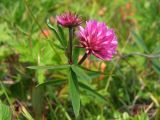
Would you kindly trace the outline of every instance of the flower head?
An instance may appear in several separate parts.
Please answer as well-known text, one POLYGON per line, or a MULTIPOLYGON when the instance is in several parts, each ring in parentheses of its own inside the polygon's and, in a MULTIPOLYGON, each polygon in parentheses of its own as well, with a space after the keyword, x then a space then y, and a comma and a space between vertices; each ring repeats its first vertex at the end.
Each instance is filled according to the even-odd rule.
POLYGON ((91 54, 91 53, 97 57, 103 60, 111 60, 112 56, 116 53, 117 44, 118 44, 116 35, 115 34, 113 29, 109 29, 103 22, 98 22, 94 20, 90 20, 86 22, 86 27, 84 28, 80 26, 79 29, 78 35, 80 42, 81 46, 85 48, 87 53, 91 54))
POLYGON ((74 27, 80 25, 82 21, 78 16, 78 15, 75 14, 70 12, 65 12, 67 13, 64 13, 56 17, 58 24, 59 24, 65 27, 74 27))

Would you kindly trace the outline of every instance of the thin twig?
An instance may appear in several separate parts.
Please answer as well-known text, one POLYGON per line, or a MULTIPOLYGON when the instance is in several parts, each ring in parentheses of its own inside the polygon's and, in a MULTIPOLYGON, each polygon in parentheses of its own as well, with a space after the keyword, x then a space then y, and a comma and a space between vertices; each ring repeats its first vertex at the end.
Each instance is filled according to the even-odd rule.
POLYGON ((88 53, 86 51, 84 55, 78 63, 78 65, 80 65, 85 61, 88 56, 88 53))
POLYGON ((71 27, 69 27, 69 39, 68 43, 69 41, 68 46, 68 56, 69 62, 68 60, 69 64, 72 64, 73 63, 72 58, 72 49, 73 35, 73 28, 71 27))
POLYGON ((37 20, 36 19, 29 7, 28 2, 27 4, 27 0, 24 0, 25 5, 28 11, 28 12, 38 26, 39 28, 46 38, 48 38, 46 34, 44 32, 41 26, 37 20))
MULTIPOLYGON (((120 60, 120 58, 118 58, 115 62, 115 63, 112 69, 111 68, 110 77, 109 75, 108 80, 105 86, 105 91, 107 91, 109 86, 112 79, 112 76, 111 76, 113 73, 117 65, 120 60)), ((131 37, 131 34, 129 34, 129 35, 124 45, 124 46, 121 51, 122 53, 124 51, 127 45, 128 44, 131 37)))
POLYGON ((145 113, 149 113, 147 112, 154 106, 154 102, 152 102, 147 108, 146 110, 145 108, 145 113))
POLYGON ((150 58, 160 58, 160 54, 147 54, 136 52, 128 54, 125 55, 122 55, 122 57, 126 57, 138 55, 139 56, 150 58))

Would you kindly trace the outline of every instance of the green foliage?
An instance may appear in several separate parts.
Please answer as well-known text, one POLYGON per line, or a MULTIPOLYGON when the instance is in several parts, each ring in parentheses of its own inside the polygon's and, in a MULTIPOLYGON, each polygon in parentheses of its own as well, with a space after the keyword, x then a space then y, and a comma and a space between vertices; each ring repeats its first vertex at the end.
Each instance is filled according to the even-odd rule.
POLYGON ((88 86, 81 82, 78 83, 81 88, 94 96, 96 97, 94 98, 98 98, 101 102, 106 102, 108 100, 100 94, 98 93, 94 90, 88 86))
POLYGON ((25 108, 26 107, 22 107, 22 112, 23 116, 29 120, 34 120, 32 116, 30 114, 25 108))
POLYGON ((66 47, 66 41, 65 41, 63 33, 61 28, 59 26, 58 29, 60 31, 61 35, 59 35, 56 29, 57 28, 54 28, 50 23, 48 18, 47 20, 47 24, 49 28, 53 31, 56 37, 64 48, 66 47), (61 37, 62 35, 62 39, 61 37))
POLYGON ((0 119, 3 120, 10 120, 11 118, 11 111, 9 107, 10 106, 8 106, 4 104, 0 101, 0 119))
POLYGON ((35 112, 35 118, 37 119, 41 119, 42 117, 42 113, 44 109, 44 88, 43 87, 40 87, 33 89, 32 94, 32 100, 33 108, 35 112))
POLYGON ((65 69, 71 66, 69 65, 59 65, 55 66, 31 66, 27 68, 34 69, 51 69, 54 70, 52 69, 56 70, 65 69))
POLYGON ((77 75, 77 77, 80 77, 78 78, 84 82, 88 82, 91 81, 90 75, 89 77, 86 73, 85 73, 83 69, 82 70, 79 66, 73 65, 71 67, 73 70, 77 75))
POLYGON ((73 70, 72 69, 71 67, 69 70, 70 74, 69 72, 69 91, 70 97, 73 107, 74 112, 76 116, 77 117, 78 117, 80 108, 80 96, 79 91, 78 80, 77 76, 73 70))
MULTIPOLYGON (((74 119, 83 120, 109 120, 113 119, 124 120, 145 120, 154 119, 159 120, 160 112, 159 108, 160 102, 160 86, 159 82, 160 76, 160 57, 156 57, 160 54, 160 28, 159 30, 160 23, 159 0, 111 0, 77 0, 65 0, 61 1, 57 0, 7 0, 0 1, 0 84, 0 120, 10 120, 11 116, 15 119, 27 119, 31 120, 35 119, 68 120, 74 119), (69 10, 78 13, 84 20, 93 19, 106 22, 109 27, 115 29, 119 42, 117 55, 113 57, 112 61, 103 62, 91 55, 82 66, 78 66, 79 55, 83 55, 84 50, 74 45, 73 53, 74 65, 67 65, 67 51, 68 29, 56 25, 56 15, 69 10), (17 100, 21 103, 20 112, 16 111, 14 104, 17 100)), ((74 40, 75 45, 79 45, 76 36, 74 40)))

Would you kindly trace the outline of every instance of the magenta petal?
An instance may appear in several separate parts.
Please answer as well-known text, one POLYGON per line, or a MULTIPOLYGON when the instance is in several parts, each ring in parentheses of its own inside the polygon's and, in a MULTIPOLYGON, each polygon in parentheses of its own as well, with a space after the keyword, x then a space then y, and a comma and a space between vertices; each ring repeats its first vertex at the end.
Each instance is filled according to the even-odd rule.
POLYGON ((80 43, 88 52, 88 50, 94 55, 99 58, 103 60, 111 60, 113 56, 116 52, 118 41, 113 29, 109 29, 103 22, 98 22, 94 20, 90 20, 86 22, 86 27, 84 28, 80 26, 77 35, 79 38, 80 43))
POLYGON ((57 21, 57 23, 65 27, 74 27, 80 25, 82 21, 77 15, 70 12, 65 12, 67 13, 64 13, 56 17, 57 21))

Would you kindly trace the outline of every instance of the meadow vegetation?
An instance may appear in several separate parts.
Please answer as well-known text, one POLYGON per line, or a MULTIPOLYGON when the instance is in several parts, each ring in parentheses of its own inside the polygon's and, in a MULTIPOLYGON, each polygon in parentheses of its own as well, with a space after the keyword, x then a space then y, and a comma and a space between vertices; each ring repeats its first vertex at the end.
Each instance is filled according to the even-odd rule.
MULTIPOLYGON (((1 0, 0 3, 0 120, 27 120, 70 120, 74 119, 81 120, 160 120, 160 4, 159 0, 1 0), (83 89, 79 89, 81 102, 79 116, 75 117, 68 91, 68 74, 67 70, 43 69, 29 69, 28 66, 54 66, 66 64, 67 58, 58 41, 53 31, 47 26, 47 19, 49 19, 52 25, 56 27, 56 16, 66 11, 71 11, 76 13, 84 19, 82 26, 85 24, 85 20, 92 19, 105 22, 110 27, 114 29, 118 39, 118 46, 117 53, 111 61, 103 61, 97 58, 92 55, 82 64, 82 68, 77 70, 80 74, 77 79, 81 82, 85 82, 89 88, 81 84, 83 89)), ((84 49, 77 50, 75 46, 73 56, 75 61, 80 58, 76 54, 83 55, 84 49)), ((68 30, 64 28, 64 34, 68 40, 68 30)), ((77 42, 76 37, 73 42, 77 42)))

